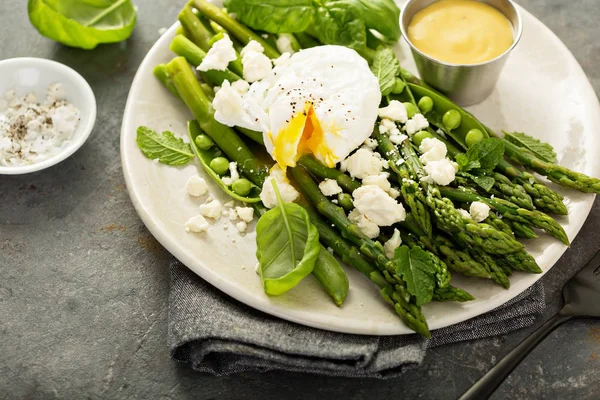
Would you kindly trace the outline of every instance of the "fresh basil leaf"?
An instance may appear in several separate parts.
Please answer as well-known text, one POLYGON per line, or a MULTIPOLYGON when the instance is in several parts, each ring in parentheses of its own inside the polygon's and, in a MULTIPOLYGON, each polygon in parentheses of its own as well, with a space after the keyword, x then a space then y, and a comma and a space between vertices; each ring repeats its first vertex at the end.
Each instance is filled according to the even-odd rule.
POLYGON ((386 40, 390 44, 397 42, 401 35, 401 31, 399 23, 400 10, 393 0, 355 0, 362 8, 362 13, 367 29, 372 29, 380 33, 386 40))
POLYGON ((307 29, 312 22, 315 11, 312 0, 227 0, 223 3, 229 12, 236 14, 238 20, 251 28, 272 33, 291 33, 302 32, 307 29))
POLYGON ((260 266, 259 270, 265 292, 270 295, 280 295, 295 287, 300 281, 312 272, 320 252, 319 234, 316 228, 311 222, 307 211, 299 205, 294 203, 283 203, 274 180, 271 180, 277 196, 278 206, 266 212, 259 220, 256 227, 257 256, 260 266))
POLYGON ((41 34, 51 39, 66 45, 86 49, 92 49, 102 43, 111 43, 123 41, 131 35, 136 23, 136 11, 130 0, 28 0, 28 11, 30 22, 41 34))
POLYGON ((554 149, 550 144, 543 142, 538 139, 521 132, 513 132, 511 133, 503 131, 506 140, 522 148, 528 149, 532 153, 538 158, 546 162, 555 163, 557 155, 554 149))
POLYGON ((147 127, 140 126, 137 131, 136 141, 140 149, 145 156, 153 160, 158 159, 161 163, 169 165, 184 165, 192 159, 194 155, 189 145, 185 143, 182 139, 176 138, 172 132, 166 131, 161 134, 147 127))
POLYGON ((503 158, 505 149, 504 144, 501 140, 493 138, 487 138, 471 146, 464 156, 457 156, 457 163, 459 164, 461 171, 469 171, 475 169, 480 169, 484 171, 492 171, 503 158))
POLYGON ((409 293, 415 297, 416 305, 420 306, 431 301, 435 286, 435 278, 436 268, 432 263, 426 252, 422 249, 418 247, 414 247, 410 250, 408 246, 403 245, 395 249, 393 260, 396 265, 396 271, 402 278, 406 282, 409 293))
POLYGON ((477 175, 466 172, 459 172, 460 175, 469 178, 488 193, 491 190, 495 183, 495 179, 491 176, 487 175, 481 175, 477 174, 477 175))
POLYGON ((383 96, 390 94, 395 84, 395 78, 400 72, 400 64, 395 54, 391 48, 383 47, 379 47, 376 52, 370 69, 377 78, 379 82, 381 92, 383 96))
POLYGON ((331 44, 340 45, 352 48, 358 51, 366 48, 366 28, 362 14, 362 9, 355 0, 321 0, 316 9, 314 22, 310 28, 310 34, 314 36, 325 44, 331 44))

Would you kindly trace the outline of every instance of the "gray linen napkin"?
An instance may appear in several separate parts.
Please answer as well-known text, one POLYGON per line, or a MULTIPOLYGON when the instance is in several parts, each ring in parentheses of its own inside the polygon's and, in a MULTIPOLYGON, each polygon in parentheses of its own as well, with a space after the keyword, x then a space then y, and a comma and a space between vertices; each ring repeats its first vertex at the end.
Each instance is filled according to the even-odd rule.
POLYGON ((544 311, 545 306, 543 286, 539 283, 504 305, 484 315, 453 326, 434 331, 431 339, 427 341, 416 335, 390 336, 375 336, 353 335, 326 331, 295 324, 263 313, 236 301, 210 285, 180 263, 174 261, 171 266, 171 284, 169 314, 169 341, 172 357, 178 361, 188 363, 196 370, 220 376, 247 371, 259 371, 280 370, 315 373, 333 376, 390 378, 399 375, 406 368, 420 363, 423 359, 427 348, 455 342, 499 335, 531 325, 536 317, 544 311))

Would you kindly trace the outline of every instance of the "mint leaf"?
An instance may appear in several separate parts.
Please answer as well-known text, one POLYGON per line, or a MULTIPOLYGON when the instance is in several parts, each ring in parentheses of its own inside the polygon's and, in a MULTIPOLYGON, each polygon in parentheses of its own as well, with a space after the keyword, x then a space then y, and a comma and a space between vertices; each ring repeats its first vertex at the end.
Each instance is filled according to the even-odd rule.
POLYGON ((474 175, 470 173, 462 171, 458 173, 462 176, 469 178, 488 193, 491 190, 495 183, 495 179, 491 176, 485 175, 474 175))
POLYGON ((194 155, 189 145, 185 143, 182 139, 176 138, 172 132, 166 131, 161 134, 147 127, 140 126, 137 131, 136 141, 140 149, 145 156, 153 160, 158 159, 161 163, 169 165, 184 165, 192 159, 194 155))
POLYGON ((457 156, 457 162, 459 165, 461 171, 468 171, 478 169, 485 171, 492 171, 502 159, 504 155, 504 143, 500 140, 493 138, 487 138, 471 146, 465 154, 457 156))
POLYGON ((540 140, 521 132, 514 132, 510 133, 503 131, 506 140, 520 147, 528 150, 541 160, 552 163, 556 163, 556 152, 550 144, 540 141, 540 140))
POLYGON ((400 71, 400 64, 395 54, 391 48, 383 47, 379 47, 376 52, 370 69, 377 78, 379 82, 381 92, 383 96, 390 94, 395 84, 395 79, 400 71))
POLYGON ((432 299, 435 286, 435 275, 436 269, 425 251, 418 247, 414 247, 410 250, 408 246, 404 245, 399 247, 395 250, 393 260, 396 265, 396 271, 406 283, 409 293, 414 296, 418 306, 428 303, 432 299))

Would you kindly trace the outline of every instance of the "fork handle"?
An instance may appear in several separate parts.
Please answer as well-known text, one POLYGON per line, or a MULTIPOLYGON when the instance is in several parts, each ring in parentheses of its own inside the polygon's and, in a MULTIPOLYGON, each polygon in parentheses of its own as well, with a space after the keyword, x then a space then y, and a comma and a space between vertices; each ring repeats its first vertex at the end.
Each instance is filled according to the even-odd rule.
POLYGON ((546 337, 556 328, 571 318, 571 316, 563 315, 559 313, 547 321, 503 358, 458 399, 461 400, 484 400, 489 398, 508 376, 531 351, 546 337))

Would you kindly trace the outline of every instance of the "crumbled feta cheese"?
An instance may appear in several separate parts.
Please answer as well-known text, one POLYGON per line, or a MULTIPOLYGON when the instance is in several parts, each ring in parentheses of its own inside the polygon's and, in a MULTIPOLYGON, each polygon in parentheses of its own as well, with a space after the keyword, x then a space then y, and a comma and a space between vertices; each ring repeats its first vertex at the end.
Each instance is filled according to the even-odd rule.
POLYGON ((359 148, 356 152, 341 162, 341 170, 345 172, 347 171, 353 178, 363 179, 370 175, 377 175, 381 173, 384 164, 381 159, 374 155, 379 153, 374 153, 367 149, 363 148, 359 148))
POLYGON ((237 59, 237 56, 231 40, 228 35, 224 35, 224 37, 213 44, 199 66, 196 68, 200 71, 205 71, 214 70, 223 71, 227 69, 229 63, 237 59))
POLYGON ((372 175, 365 177, 362 181, 362 185, 374 185, 379 187, 386 192, 389 192, 391 188, 390 182, 388 181, 389 173, 384 172, 377 175, 372 175))
POLYGON ((224 206, 230 208, 234 206, 235 205, 235 201, 234 200, 230 200, 232 201, 229 201, 225 203, 224 202, 224 206))
POLYGON ((329 253, 334 254, 334 249, 330 247, 327 247, 326 249, 329 253))
POLYGON ((203 216, 208 218, 215 219, 220 219, 222 211, 222 204, 216 199, 200 206, 200 211, 203 216))
POLYGON ((215 112, 214 116, 217 121, 223 124, 231 127, 235 126, 239 126, 250 129, 255 127, 254 123, 251 119, 244 107, 244 101, 242 96, 237 90, 233 88, 229 81, 225 80, 222 85, 220 90, 215 93, 215 97, 212 103, 215 112))
POLYGON ((295 51, 292 46, 292 43, 291 34, 287 34, 283 33, 285 34, 280 34, 276 42, 277 49, 278 49, 280 53, 288 53, 293 54, 295 51))
POLYGON ((472 219, 471 218, 471 216, 469 212, 463 209, 457 209, 458 213, 464 218, 472 219))
POLYGON ((205 180, 198 175, 194 175, 187 180, 186 186, 186 190, 189 195, 196 197, 204 195, 208 190, 208 186, 205 180))
POLYGON ((240 79, 231 83, 231 87, 235 90, 242 95, 243 95, 249 91, 250 86, 248 82, 240 79))
POLYGON ((383 119, 380 121, 379 128, 378 127, 379 131, 381 134, 388 134, 392 136, 396 136, 401 134, 400 131, 397 126, 392 120, 387 119, 383 119))
POLYGON ((250 207, 236 207, 236 210, 237 214, 241 220, 247 223, 253 222, 252 221, 254 217, 254 209, 250 207))
POLYGON ((252 39, 241 51, 243 70, 243 78, 249 82, 254 82, 265 78, 270 72, 272 68, 272 62, 264 53, 264 47, 252 39))
POLYGON ((363 144, 363 146, 367 149, 372 151, 376 149, 378 145, 377 141, 375 139, 371 138, 367 138, 363 144))
POLYGON ((404 127, 405 131, 410 135, 412 135, 417 132, 421 130, 426 129, 429 125, 427 119, 421 114, 419 113, 414 115, 411 119, 407 121, 404 127))
POLYGON ((228 213, 228 216, 230 221, 234 221, 238 219, 239 217, 237 211, 234 209, 230 209, 228 213))
POLYGON ((207 231, 210 225, 206 219, 202 215, 198 215, 191 218, 186 222, 185 227, 186 232, 190 232, 199 233, 207 231))
POLYGON ((237 230, 241 233, 245 233, 247 229, 247 223, 243 221, 240 221, 235 225, 237 230))
POLYGON ((392 236, 389 240, 385 242, 384 246, 384 250, 386 255, 389 259, 393 259, 395 249, 399 247, 401 245, 402 241, 398 229, 394 229, 394 232, 392 236))
POLYGON ((372 239, 373 239, 379 236, 380 230, 378 225, 370 221, 366 216, 361 213, 356 209, 355 209, 350 212, 348 216, 349 220, 357 226, 363 234, 372 239))
POLYGON ((224 184, 228 186, 230 186, 236 181, 240 179, 240 177, 239 173, 237 169, 237 162, 230 162, 229 165, 230 177, 224 177, 221 179, 224 184))
POLYGON ((388 192, 389 195, 394 199, 398 198, 400 196, 400 192, 396 189, 395 188, 391 188, 388 192))
POLYGON ((291 58, 291 53, 286 53, 288 52, 284 53, 279 57, 278 58, 273 60, 274 65, 277 66, 284 66, 289 64, 290 56, 291 58))
POLYGON ((325 179, 324 181, 320 182, 319 187, 322 193, 326 196, 332 196, 342 192, 342 189, 337 182, 337 181, 330 179, 325 179))
POLYGON ((486 204, 482 202, 476 201, 472 203, 471 202, 470 210, 470 214, 473 220, 477 222, 481 222, 483 221, 489 216, 490 208, 490 207, 486 204))
POLYGON ((380 226, 390 226, 397 222, 405 221, 406 213, 403 205, 394 200, 384 191, 379 186, 371 185, 364 185, 353 192, 353 201, 355 208, 372 222, 380 226))
POLYGON ((274 180, 280 193, 283 202, 294 202, 299 197, 299 193, 297 191, 289 182, 283 170, 277 165, 271 169, 269 177, 264 182, 260 196, 262 203, 263 201, 264 206, 270 209, 277 206, 277 198, 271 181, 274 180))
POLYGON ((438 161, 431 161, 427 163, 424 167, 430 178, 436 183, 440 185, 445 186, 451 183, 455 178, 456 169, 455 167, 455 163, 446 158, 438 161))
POLYGON ((445 144, 441 141, 435 138, 425 138, 419 147, 421 154, 420 159, 426 166, 429 161, 439 161, 445 158, 447 154, 447 148, 445 144))
POLYGON ((400 134, 391 134, 389 137, 390 141, 394 144, 398 145, 405 141, 409 137, 406 135, 402 134, 398 133, 400 134))
POLYGON ((392 100, 387 107, 381 108, 379 110, 379 117, 383 119, 387 119, 399 122, 404 123, 408 120, 406 107, 401 102, 396 100, 392 100))

